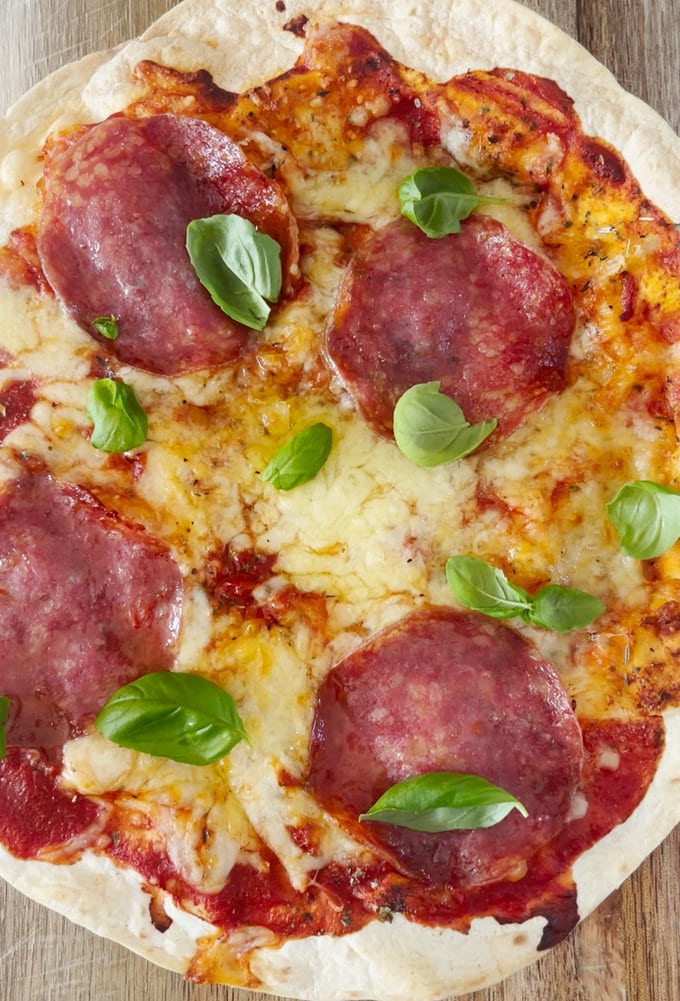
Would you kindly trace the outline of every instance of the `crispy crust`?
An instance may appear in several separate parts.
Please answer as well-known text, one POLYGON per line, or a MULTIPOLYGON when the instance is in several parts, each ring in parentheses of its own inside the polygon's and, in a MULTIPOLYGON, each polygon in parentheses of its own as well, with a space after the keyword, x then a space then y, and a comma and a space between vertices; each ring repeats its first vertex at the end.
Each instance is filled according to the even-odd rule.
MULTIPOLYGON (((41 171, 35 156, 49 130, 77 122, 101 119, 136 98, 129 71, 142 58, 150 58, 185 71, 207 68, 225 89, 240 90, 289 68, 302 49, 302 40, 281 27, 298 13, 319 19, 345 19, 366 26, 396 58, 441 80, 470 68, 514 67, 553 78, 574 98, 586 131, 602 136, 622 151, 649 197, 674 218, 680 216, 680 191, 666 163, 680 156, 680 140, 657 114, 621 89, 611 75, 578 44, 537 15, 510 0, 432 0, 427 9, 404 0, 287 1, 284 14, 250 0, 235 5, 228 0, 186 0, 151 27, 142 38, 111 53, 93 55, 53 75, 16 103, 0 126, 0 179, 14 194, 2 200, 0 237, 34 217, 33 186, 41 171), (14 184, 20 176, 26 182, 20 194, 14 184), (226 36, 231 40, 227 51, 220 45, 226 36)), ((423 1001, 482 988, 535 959, 544 921, 536 917, 522 926, 500 925, 491 918, 475 921, 469 934, 413 926, 398 916, 391 924, 376 922, 351 935, 290 941, 280 948, 260 947, 251 955, 250 968, 260 989, 317 1001, 348 1001, 352 998, 409 1001, 416 995, 423 1001)), ((101 859, 87 856, 71 867, 20 861, 0 850, 0 873, 24 894, 169 969, 185 971, 199 941, 215 933, 208 924, 174 911, 171 930, 158 933, 149 920, 148 898, 138 878, 101 859)), ((668 716, 667 744, 658 772, 641 806, 627 820, 581 858, 575 867, 580 917, 584 917, 632 872, 680 820, 677 785, 680 780, 680 712, 668 716)))

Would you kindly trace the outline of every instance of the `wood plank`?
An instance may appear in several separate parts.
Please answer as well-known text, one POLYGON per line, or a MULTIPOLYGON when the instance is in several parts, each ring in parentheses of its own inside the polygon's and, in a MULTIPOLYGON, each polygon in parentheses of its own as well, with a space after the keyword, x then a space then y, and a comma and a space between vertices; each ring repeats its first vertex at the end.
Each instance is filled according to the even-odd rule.
MULTIPOLYGON (((563 944, 534 966, 508 979, 503 985, 468 996, 471 1001, 673 1001, 680 996, 680 903, 676 890, 680 877, 680 829, 563 944)), ((133 956, 115 944, 98 939, 56 915, 34 905, 4 885, 0 888, 0 1001, 127 1001, 139 998, 148 1001, 258 1001, 262 996, 248 991, 192 985, 133 956)), ((527 0, 527 4, 579 39, 617 75, 622 84, 661 111, 676 129, 680 129, 680 5, 674 0, 643 3, 639 0, 527 0)), ((109 47, 141 31, 153 19, 173 5, 172 0, 5 0, 5 37, 0 65, 0 107, 5 107, 46 73, 90 50, 109 47)))
POLYGON ((676 131, 680 131, 680 102, 678 98, 678 68, 680 64, 680 5, 674 0, 643 4, 638 0, 578 0, 576 37, 611 70, 624 87, 660 112, 676 131))

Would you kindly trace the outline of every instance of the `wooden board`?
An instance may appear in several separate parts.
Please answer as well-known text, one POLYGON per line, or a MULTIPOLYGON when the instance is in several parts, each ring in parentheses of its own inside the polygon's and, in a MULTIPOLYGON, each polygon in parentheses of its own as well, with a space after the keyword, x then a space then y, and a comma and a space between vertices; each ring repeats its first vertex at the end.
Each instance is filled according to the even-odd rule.
MULTIPOLYGON (((680 827, 618 892, 614 894, 560 946, 534 966, 494 988, 470 995, 468 1001, 678 1001, 680 994, 680 827)), ((0 1001, 196 1001, 261 1001, 262 995, 247 991, 192 985, 30 903, 2 883, 0 887, 0 1001)), ((527 6, 539 11, 583 43, 616 74, 622 85, 658 109, 677 131, 680 127, 680 0, 527 0, 527 6)), ((0 44, 0 112, 45 74, 90 51, 110 47, 138 33, 173 4, 171 0, 4 0, 4 30, 0 44)))

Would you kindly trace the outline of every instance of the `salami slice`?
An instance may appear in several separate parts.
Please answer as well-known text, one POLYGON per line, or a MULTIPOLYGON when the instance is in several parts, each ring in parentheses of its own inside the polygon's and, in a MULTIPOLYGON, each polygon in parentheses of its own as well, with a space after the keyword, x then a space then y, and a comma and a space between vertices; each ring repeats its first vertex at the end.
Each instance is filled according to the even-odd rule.
POLYGON ((180 623, 182 588, 179 570, 166 548, 140 527, 125 523, 82 488, 57 482, 45 474, 22 477, 0 500, 0 693, 11 699, 7 739, 11 746, 53 749, 82 728, 119 686, 149 671, 170 667, 180 623))
POLYGON ((144 119, 111 118, 89 129, 51 163, 46 174, 45 203, 38 234, 38 250, 46 278, 68 311, 85 330, 94 335, 93 320, 110 315, 117 317, 118 337, 106 345, 120 360, 159 374, 174 375, 204 367, 223 365, 237 358, 248 341, 249 331, 226 316, 216 305, 196 277, 185 248, 186 227, 190 220, 222 213, 240 214, 281 244, 284 273, 289 275, 297 260, 297 226, 279 186, 247 161, 236 143, 202 120, 163 114, 144 119))
POLYGON ((365 812, 388 787, 411 776, 434 771, 453 771, 479 775, 513 794, 529 810, 527 819, 514 810, 493 828, 430 834, 378 823, 365 824, 378 841, 394 854, 403 868, 436 884, 475 885, 507 878, 521 878, 532 855, 565 825, 580 778, 583 753, 580 729, 558 675, 527 640, 500 623, 475 614, 435 608, 412 614, 345 659, 331 672, 320 690, 313 729, 309 785, 330 809, 345 817, 365 812))
POLYGON ((391 436, 393 408, 401 394, 415 384, 440 380, 442 391, 454 399, 470 423, 497 417, 501 433, 511 432, 550 395, 563 389, 565 368, 575 318, 568 284, 546 259, 516 240, 501 223, 480 214, 465 220, 460 233, 433 240, 403 218, 377 232, 355 252, 342 283, 327 333, 327 352, 367 423, 380 435, 391 436))

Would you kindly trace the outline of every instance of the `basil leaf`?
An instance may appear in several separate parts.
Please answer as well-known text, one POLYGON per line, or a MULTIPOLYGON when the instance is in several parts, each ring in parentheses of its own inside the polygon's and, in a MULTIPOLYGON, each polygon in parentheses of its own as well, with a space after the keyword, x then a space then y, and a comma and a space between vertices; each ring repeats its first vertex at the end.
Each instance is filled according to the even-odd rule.
POLYGON ((90 441, 95 448, 111 453, 121 453, 139 446, 146 440, 148 427, 147 417, 136 396, 133 389, 122 381, 105 378, 96 381, 91 388, 87 402, 87 413, 94 425, 90 441))
POLYGON ((609 517, 619 533, 621 549, 624 555, 639 559, 649 559, 662 555, 680 538, 680 493, 653 481, 642 480, 626 483, 606 506, 609 517))
POLYGON ((4 759, 6 755, 6 727, 8 720, 11 703, 10 699, 5 696, 0 696, 0 760, 4 759))
POLYGON ((510 618, 521 614, 532 607, 530 597, 526 591, 510 583, 502 571, 476 558, 467 556, 453 556, 446 562, 446 575, 449 586, 460 603, 464 606, 498 619, 510 618))
POLYGON ((266 467, 262 474, 262 479, 271 483, 276 489, 287 491, 312 479, 321 469, 329 456, 332 445, 332 429, 323 423, 317 423, 302 430, 280 448, 266 467))
POLYGON ((393 425, 395 440, 401 452, 411 461, 420 466, 430 467, 462 458, 476 449, 498 425, 494 418, 471 426, 466 420, 460 407, 448 396, 440 392, 441 383, 436 381, 414 385, 402 395, 394 408, 393 425))
POLYGON ((497 619, 520 617, 527 623, 560 632, 564 632, 587 625, 604 612, 605 606, 597 597, 586 592, 557 585, 548 585, 539 590, 533 598, 523 589, 509 582, 505 574, 501 570, 473 557, 465 556, 450 557, 446 564, 446 576, 451 590, 462 605, 497 619))
POLYGON ((240 741, 248 738, 232 697, 220 687, 197 674, 170 672, 149 673, 119 689, 99 712, 95 720, 95 727, 109 739, 120 746, 191 765, 206 765, 221 759, 240 741))
POLYGON ((420 831, 433 833, 457 829, 476 829, 495 825, 515 808, 525 817, 529 815, 527 809, 511 794, 479 776, 453 772, 432 772, 407 779, 389 788, 366 813, 360 815, 359 820, 377 821, 420 831))
POLYGON ((92 325, 99 334, 109 340, 115 340, 118 335, 118 327, 117 318, 112 314, 108 316, 103 316, 96 318, 92 321, 92 325))
POLYGON ((279 244, 266 234, 260 233, 250 221, 238 215, 222 214, 191 221, 187 227, 186 246, 192 264, 199 280, 209 292, 214 302, 234 320, 256 330, 263 330, 271 310, 266 301, 273 302, 279 298, 282 282, 279 244))
POLYGON ((605 605, 595 596, 579 590, 556 585, 548 585, 537 592, 534 597, 531 609, 521 617, 530 623, 559 632, 565 632, 587 625, 602 614, 605 610, 605 605))
POLYGON ((435 166, 418 170, 407 177, 400 184, 398 190, 401 212, 431 238, 440 238, 446 235, 460 232, 460 222, 469 216, 480 205, 485 203, 498 204, 504 200, 477 195, 474 183, 464 174, 452 167, 435 166))

